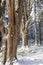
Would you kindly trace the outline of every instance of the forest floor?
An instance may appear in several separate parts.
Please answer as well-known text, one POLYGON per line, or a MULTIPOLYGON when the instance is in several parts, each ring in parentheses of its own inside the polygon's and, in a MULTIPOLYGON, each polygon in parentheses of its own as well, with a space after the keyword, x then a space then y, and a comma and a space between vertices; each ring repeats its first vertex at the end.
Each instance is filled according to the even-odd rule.
POLYGON ((31 46, 30 48, 23 50, 25 51, 21 50, 23 51, 18 51, 17 58, 18 56, 18 61, 15 61, 14 65, 43 65, 43 46, 37 47, 39 46, 31 46))
MULTIPOLYGON (((13 60, 13 65, 43 65, 43 46, 29 46, 31 47, 23 48, 18 48, 17 53, 17 57, 18 59, 14 61, 13 60)), ((0 56, 0 65, 2 65, 1 61, 2 59, 0 56)), ((9 65, 7 62, 6 65, 9 65)), ((0 55, 1 57, 1 52, 0 55)))

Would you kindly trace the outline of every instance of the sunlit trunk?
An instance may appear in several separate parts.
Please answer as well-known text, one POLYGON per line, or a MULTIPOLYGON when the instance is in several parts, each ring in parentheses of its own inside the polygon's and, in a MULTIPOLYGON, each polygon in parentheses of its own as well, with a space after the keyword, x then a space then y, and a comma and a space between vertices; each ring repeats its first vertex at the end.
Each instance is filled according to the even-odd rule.
POLYGON ((22 38, 22 46, 26 46, 24 47, 28 46, 28 38, 26 33, 24 32, 23 31, 22 38))

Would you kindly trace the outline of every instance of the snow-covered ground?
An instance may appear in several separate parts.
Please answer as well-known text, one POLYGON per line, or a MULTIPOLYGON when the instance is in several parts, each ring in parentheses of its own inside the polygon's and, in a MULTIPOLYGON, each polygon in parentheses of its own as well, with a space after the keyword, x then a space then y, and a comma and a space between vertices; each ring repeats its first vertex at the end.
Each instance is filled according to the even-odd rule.
MULTIPOLYGON (((31 46, 28 48, 23 48, 25 49, 21 48, 18 48, 17 52, 17 56, 18 60, 13 61, 13 65, 43 65, 43 46, 38 46, 40 47, 36 46, 31 46)), ((2 55, 0 52, 0 56, 2 55)), ((0 57, 0 61, 3 59, 1 59, 0 57)), ((1 64, 0 65, 2 65, 2 63, 0 62, 1 64)), ((7 63, 7 65, 8 65, 8 64, 7 63)))
POLYGON ((29 51, 26 50, 20 53, 18 50, 18 56, 17 54, 18 60, 19 61, 16 61, 14 65, 43 65, 43 46, 37 47, 33 46, 33 48, 31 45, 30 51, 28 50, 29 51))

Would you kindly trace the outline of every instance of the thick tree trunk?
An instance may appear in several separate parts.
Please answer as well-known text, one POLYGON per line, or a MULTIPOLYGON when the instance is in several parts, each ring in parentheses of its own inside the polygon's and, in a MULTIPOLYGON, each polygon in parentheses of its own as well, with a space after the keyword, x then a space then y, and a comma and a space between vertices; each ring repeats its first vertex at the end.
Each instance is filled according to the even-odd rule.
POLYGON ((8 1, 6 0, 8 12, 9 18, 9 24, 10 24, 8 29, 8 33, 9 37, 8 35, 8 41, 7 45, 8 49, 7 50, 7 59, 12 59, 12 57, 15 57, 16 60, 16 55, 17 45, 16 41, 17 43, 16 39, 17 35, 16 37, 16 31, 17 33, 16 28, 15 15, 15 7, 14 3, 15 5, 15 0, 10 0, 8 1))
POLYGON ((14 50, 13 48, 13 56, 16 57, 17 60, 16 54, 17 56, 17 46, 19 42, 19 38, 20 32, 20 28, 19 24, 20 26, 18 14, 19 13, 15 12, 15 15, 16 19, 15 17, 16 23, 15 30, 14 33, 15 31, 14 36, 13 44, 15 41, 15 44, 13 46, 14 50), (15 51, 16 49, 16 53, 15 51))

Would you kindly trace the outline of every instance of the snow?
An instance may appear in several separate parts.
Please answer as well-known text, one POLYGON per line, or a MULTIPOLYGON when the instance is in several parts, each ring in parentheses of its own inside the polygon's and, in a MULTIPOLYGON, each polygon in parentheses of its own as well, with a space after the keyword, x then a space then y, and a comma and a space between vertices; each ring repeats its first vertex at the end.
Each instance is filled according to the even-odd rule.
POLYGON ((18 65, 43 65, 43 47, 39 47, 35 46, 37 47, 34 46, 29 48, 31 48, 31 51, 28 51, 27 49, 27 53, 23 52, 22 53, 18 52, 18 56, 16 57, 18 57, 18 61, 17 61, 13 64, 18 65))
POLYGON ((8 15, 5 15, 6 18, 8 18, 8 15))
MULTIPOLYGON (((43 65, 43 46, 30 46, 29 48, 27 47, 23 49, 25 50, 21 50, 24 48, 18 48, 17 53, 17 57, 18 59, 14 61, 14 58, 12 62, 13 64, 14 65, 43 65), (26 48, 27 48, 27 49, 26 50, 26 48)), ((7 61, 5 65, 10 65, 10 62, 7 61)), ((0 61, 0 65, 4 65, 3 64, 1 61, 0 59, 0 61)), ((0 58, 1 59, 2 56, 1 55, 3 53, 0 53, 0 58)))
POLYGON ((0 65, 3 65, 2 61, 1 63, 0 61, 0 65))

